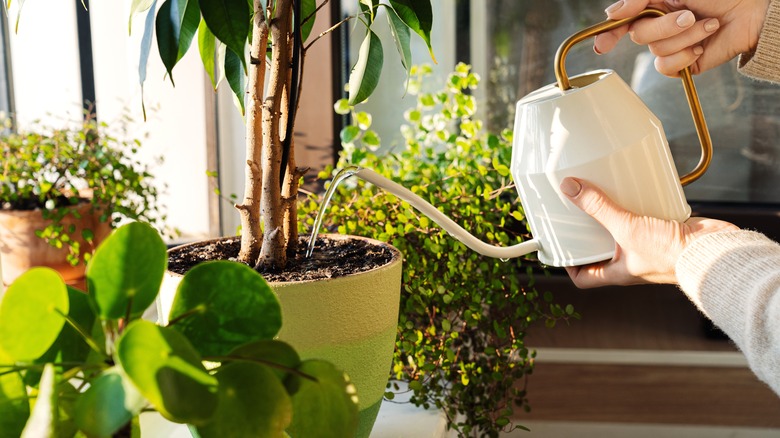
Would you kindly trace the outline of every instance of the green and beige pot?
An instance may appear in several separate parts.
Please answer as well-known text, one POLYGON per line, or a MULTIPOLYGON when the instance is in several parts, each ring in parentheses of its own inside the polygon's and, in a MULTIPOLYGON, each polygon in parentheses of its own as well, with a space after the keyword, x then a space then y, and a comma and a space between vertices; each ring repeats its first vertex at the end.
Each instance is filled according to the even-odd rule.
MULTIPOLYGON (((292 345, 304 359, 311 358, 323 359, 331 362, 346 372, 358 390, 360 420, 357 437, 368 437, 382 402, 392 362, 400 300, 402 258, 399 250, 380 241, 353 236, 329 235, 330 239, 360 239, 390 248, 395 255, 388 264, 372 270, 343 277, 322 280, 291 282, 271 282, 271 286, 278 296, 282 307, 282 328, 277 338, 292 345)), ((158 304, 158 315, 167 315, 181 275, 168 272, 163 283, 158 304)), ((186 245, 170 251, 186 251, 186 245)), ((168 323, 162 318, 162 323, 168 323)))

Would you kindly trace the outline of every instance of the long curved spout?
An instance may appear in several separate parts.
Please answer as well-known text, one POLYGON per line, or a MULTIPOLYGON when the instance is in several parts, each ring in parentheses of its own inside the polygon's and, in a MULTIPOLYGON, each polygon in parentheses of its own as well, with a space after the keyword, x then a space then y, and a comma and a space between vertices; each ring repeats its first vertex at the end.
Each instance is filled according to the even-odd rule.
POLYGON ((505 259, 522 256, 541 249, 538 240, 534 239, 528 240, 516 245, 505 247, 500 247, 488 244, 476 238, 429 203, 406 188, 386 178, 367 168, 361 168, 353 174, 387 191, 407 202, 436 223, 464 244, 469 248, 483 255, 496 258, 505 259))

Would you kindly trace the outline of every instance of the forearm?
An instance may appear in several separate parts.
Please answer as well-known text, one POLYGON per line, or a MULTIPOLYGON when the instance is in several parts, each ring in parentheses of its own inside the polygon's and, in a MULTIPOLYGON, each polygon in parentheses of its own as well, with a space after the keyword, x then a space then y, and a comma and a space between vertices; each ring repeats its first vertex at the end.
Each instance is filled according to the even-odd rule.
POLYGON ((753 371, 776 392, 780 395, 780 245, 758 233, 747 231, 735 231, 709 234, 692 242, 680 257, 676 267, 676 272, 681 288, 701 311, 705 314, 731 338, 745 355, 753 371))
POLYGON ((766 17, 760 35, 756 49, 753 52, 740 54, 738 63, 740 72, 751 77, 776 82, 780 82, 780 0, 771 0, 768 8, 766 17))

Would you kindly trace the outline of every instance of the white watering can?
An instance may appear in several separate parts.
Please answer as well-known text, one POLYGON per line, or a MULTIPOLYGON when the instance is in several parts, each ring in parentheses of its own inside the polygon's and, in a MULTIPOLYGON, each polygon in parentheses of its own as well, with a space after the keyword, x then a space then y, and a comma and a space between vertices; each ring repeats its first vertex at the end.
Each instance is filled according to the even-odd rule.
POLYGON ((565 71, 565 56, 574 44, 642 17, 665 15, 663 11, 648 8, 635 17, 600 23, 583 30, 565 40, 556 52, 555 71, 557 82, 535 91, 517 102, 511 172, 534 238, 514 246, 497 247, 478 240, 432 206, 405 188, 367 169, 358 169, 352 173, 404 199, 470 248, 484 255, 505 259, 522 256, 537 250, 540 262, 554 266, 574 266, 610 259, 615 253, 615 243, 608 231, 569 201, 559 190, 561 180, 571 176, 585 179, 601 187, 613 200, 635 213, 683 222, 690 216, 691 211, 681 187, 703 176, 713 156, 711 142, 690 72, 687 68, 680 72, 702 149, 700 162, 692 172, 679 178, 661 123, 622 79, 612 70, 596 70, 569 78, 565 71))

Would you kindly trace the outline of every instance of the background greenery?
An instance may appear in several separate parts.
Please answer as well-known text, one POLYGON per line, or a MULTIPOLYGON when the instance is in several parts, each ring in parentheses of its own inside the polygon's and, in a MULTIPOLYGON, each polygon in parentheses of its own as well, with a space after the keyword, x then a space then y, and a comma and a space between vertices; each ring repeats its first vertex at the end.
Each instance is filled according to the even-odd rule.
MULTIPOLYGON (((352 178, 338 187, 322 224, 329 230, 372 237, 394 244, 404 255, 403 288, 397 342, 392 373, 395 378, 407 381, 414 392, 411 401, 418 405, 443 409, 450 423, 463 435, 497 436, 499 432, 521 427, 510 422, 516 409, 530 409, 526 395, 527 376, 533 372, 535 353, 523 342, 528 327, 541 321, 551 328, 558 321, 579 316, 571 305, 557 304, 551 293, 538 291, 534 286, 534 275, 544 272, 532 257, 504 261, 484 257, 472 251, 392 195, 352 178)), ((351 115, 352 123, 341 132, 343 147, 337 169, 352 165, 369 168, 400 183, 436 206, 471 233, 497 245, 512 245, 529 237, 518 198, 507 167, 511 158, 512 132, 486 133, 477 115, 477 104, 470 91, 477 87, 479 79, 466 64, 459 64, 442 90, 428 93, 426 79, 431 73, 430 66, 413 66, 407 93, 417 98, 417 107, 405 113, 406 124, 400 127, 406 143, 379 156, 380 137, 371 129, 372 115, 357 110, 342 99, 335 106, 337 112, 351 115)), ((299 210, 310 228, 319 207, 320 197, 313 195, 299 210)), ((326 169, 319 177, 328 179, 334 169, 326 169)))

